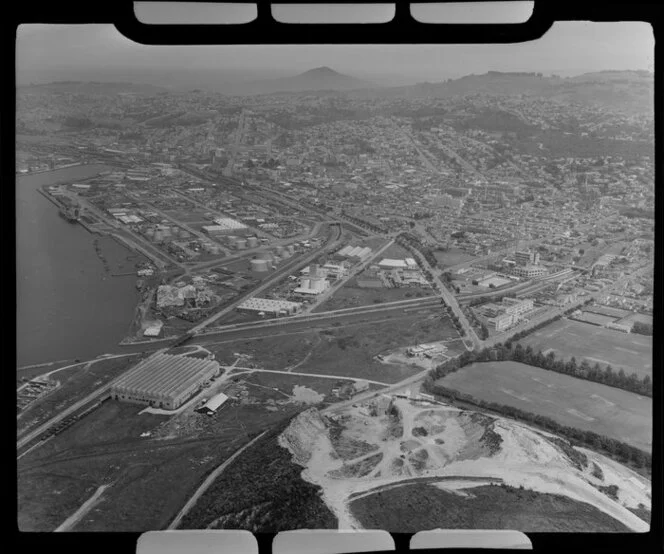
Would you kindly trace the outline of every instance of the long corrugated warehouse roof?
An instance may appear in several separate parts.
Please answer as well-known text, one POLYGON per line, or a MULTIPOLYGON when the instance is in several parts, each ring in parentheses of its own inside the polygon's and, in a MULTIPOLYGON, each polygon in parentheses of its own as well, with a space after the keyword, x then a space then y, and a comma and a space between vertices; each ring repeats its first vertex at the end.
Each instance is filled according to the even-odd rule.
POLYGON ((158 353, 143 361, 116 381, 113 388, 122 389, 129 392, 165 397, 177 396, 179 392, 183 391, 202 378, 209 372, 218 368, 218 362, 195 358, 158 353))

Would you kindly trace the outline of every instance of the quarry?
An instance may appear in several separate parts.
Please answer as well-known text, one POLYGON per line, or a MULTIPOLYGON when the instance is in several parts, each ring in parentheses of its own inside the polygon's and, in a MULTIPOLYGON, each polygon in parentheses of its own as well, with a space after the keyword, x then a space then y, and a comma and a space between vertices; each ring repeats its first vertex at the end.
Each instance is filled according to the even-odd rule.
MULTIPOLYGON (((651 509, 651 484, 647 479, 620 464, 592 451, 571 446, 569 442, 552 434, 510 420, 473 411, 400 397, 382 395, 328 416, 314 408, 309 408, 294 418, 279 438, 279 444, 290 451, 293 462, 303 467, 301 478, 321 487, 323 500, 339 520, 339 528, 354 529, 363 528, 350 509, 353 501, 390 489, 418 483, 424 483, 460 495, 469 495, 474 487, 490 484, 502 484, 523 490, 562 496, 592 506, 634 532, 647 532, 650 526, 630 510, 651 509)), ((390 510, 407 509, 400 505, 393 505, 390 510)))

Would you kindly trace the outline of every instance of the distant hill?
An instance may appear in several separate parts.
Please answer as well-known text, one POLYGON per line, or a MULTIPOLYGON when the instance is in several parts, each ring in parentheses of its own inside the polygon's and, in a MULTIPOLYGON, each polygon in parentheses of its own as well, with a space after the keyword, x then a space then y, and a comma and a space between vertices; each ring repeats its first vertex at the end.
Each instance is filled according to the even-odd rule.
POLYGON ((433 83, 419 83, 415 85, 381 89, 373 92, 382 97, 410 97, 451 98, 478 94, 489 95, 515 95, 540 96, 566 102, 592 103, 632 111, 652 110, 654 83, 653 73, 646 71, 605 71, 589 73, 573 77, 563 78, 556 76, 545 76, 540 73, 524 72, 501 72, 491 71, 480 75, 469 75, 456 79, 433 83))
POLYGON ((228 94, 235 94, 254 95, 290 92, 323 91, 345 91, 372 88, 377 88, 376 84, 354 77, 340 73, 328 67, 319 67, 294 76, 274 79, 256 81, 225 87, 224 92, 228 94))

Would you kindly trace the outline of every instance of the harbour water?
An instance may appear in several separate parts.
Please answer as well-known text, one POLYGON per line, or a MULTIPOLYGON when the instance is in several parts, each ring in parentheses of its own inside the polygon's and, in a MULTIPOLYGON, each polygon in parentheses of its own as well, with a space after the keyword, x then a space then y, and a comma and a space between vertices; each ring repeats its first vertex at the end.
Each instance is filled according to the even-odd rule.
POLYGON ((78 358, 87 359, 104 353, 119 351, 118 343, 126 334, 139 298, 135 286, 136 276, 112 277, 108 267, 130 272, 138 258, 135 254, 109 237, 99 237, 90 233, 81 225, 69 223, 59 215, 57 207, 37 191, 41 186, 61 182, 69 182, 92 176, 112 168, 102 165, 87 165, 16 177, 17 255, 17 367, 52 361, 78 358))

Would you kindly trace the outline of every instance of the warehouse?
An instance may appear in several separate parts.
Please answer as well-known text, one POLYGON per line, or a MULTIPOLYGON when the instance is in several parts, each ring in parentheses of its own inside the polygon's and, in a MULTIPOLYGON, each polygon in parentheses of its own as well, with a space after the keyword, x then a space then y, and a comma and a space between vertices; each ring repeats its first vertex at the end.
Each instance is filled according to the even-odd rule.
POLYGON ((217 375, 219 371, 219 363, 212 361, 184 356, 156 353, 141 362, 118 379, 111 387, 111 398, 125 402, 143 404, 160 408, 173 410, 178 408, 202 388, 203 384, 217 375))
POLYGON ((293 314, 301 310, 302 304, 298 302, 294 302, 283 300, 278 300, 259 298, 249 298, 237 307, 237 310, 241 312, 255 313, 267 315, 272 315, 276 316, 293 314))
POLYGON ((217 412, 220 407, 228 400, 228 396, 223 393, 219 393, 207 401, 202 407, 198 409, 199 412, 204 413, 208 415, 212 415, 217 412))

